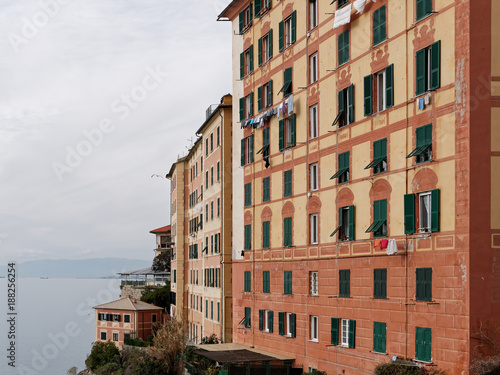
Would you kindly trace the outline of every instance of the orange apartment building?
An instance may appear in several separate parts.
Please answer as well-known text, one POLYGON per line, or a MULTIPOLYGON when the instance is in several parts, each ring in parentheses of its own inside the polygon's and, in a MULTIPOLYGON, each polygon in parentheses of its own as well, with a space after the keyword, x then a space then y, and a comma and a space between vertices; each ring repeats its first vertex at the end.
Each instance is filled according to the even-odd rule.
POLYGON ((126 338, 138 338, 146 342, 149 336, 153 334, 153 326, 163 324, 163 308, 134 299, 130 298, 123 298, 101 305, 95 306, 95 342, 100 341, 111 341, 121 349, 126 338))
POLYGON ((491 354, 493 346, 488 342, 500 327, 500 61, 500 1, 402 0, 353 1, 233 0, 218 18, 232 21, 233 31, 233 200, 233 342, 294 357, 293 367, 322 370, 330 374, 371 374, 376 365, 399 355, 422 365, 435 365, 451 374, 466 373, 475 357, 491 354))
POLYGON ((172 275, 171 286, 172 290, 171 315, 184 318, 191 342, 200 343, 203 337, 208 337, 214 334, 224 342, 232 342, 232 324, 231 249, 231 227, 232 223, 231 208, 232 180, 226 177, 225 171, 230 172, 232 151, 231 142, 232 106, 232 95, 224 95, 219 105, 210 106, 206 114, 206 120, 196 132, 197 138, 187 155, 173 164, 167 176, 171 181, 171 222, 173 249, 171 268, 172 275))

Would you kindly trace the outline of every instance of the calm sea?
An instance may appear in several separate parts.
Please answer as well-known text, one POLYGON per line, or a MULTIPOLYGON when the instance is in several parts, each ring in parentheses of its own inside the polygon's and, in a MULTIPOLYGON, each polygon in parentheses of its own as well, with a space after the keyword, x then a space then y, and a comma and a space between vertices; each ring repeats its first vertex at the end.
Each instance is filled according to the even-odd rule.
POLYGON ((10 342, 8 338, 9 328, 7 305, 7 279, 1 278, 0 284, 0 348, 2 348, 0 360, 0 375, 65 375, 71 367, 76 366, 79 372, 85 368, 84 362, 91 349, 94 338, 94 313, 93 306, 117 299, 120 293, 120 280, 92 279, 49 279, 21 278, 17 280, 17 306, 15 351, 16 355, 15 368, 8 365, 10 361, 7 357, 9 353, 10 342))

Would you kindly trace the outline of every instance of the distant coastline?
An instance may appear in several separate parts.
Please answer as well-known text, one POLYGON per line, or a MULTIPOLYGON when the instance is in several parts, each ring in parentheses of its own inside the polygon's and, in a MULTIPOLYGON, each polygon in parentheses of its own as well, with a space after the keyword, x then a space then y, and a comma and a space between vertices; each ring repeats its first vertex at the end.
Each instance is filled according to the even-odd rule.
MULTIPOLYGON (((113 279, 118 278, 117 273, 122 272, 131 271, 151 266, 152 260, 129 259, 121 258, 90 258, 92 259, 70 260, 41 260, 29 261, 17 264, 18 277, 25 278, 62 278, 85 279, 94 279, 98 278, 107 279, 113 279)), ((5 275, 7 270, 7 265, 0 266, 0 275, 5 275)), ((5 276, 0 276, 1 279, 5 276)))

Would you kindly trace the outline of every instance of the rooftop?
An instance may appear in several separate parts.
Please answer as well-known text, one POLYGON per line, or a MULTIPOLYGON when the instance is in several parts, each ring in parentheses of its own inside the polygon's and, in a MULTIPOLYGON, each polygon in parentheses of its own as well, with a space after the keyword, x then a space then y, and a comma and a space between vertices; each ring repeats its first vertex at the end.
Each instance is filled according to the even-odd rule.
POLYGON ((130 298, 121 298, 123 299, 116 300, 105 304, 99 305, 92 307, 95 309, 109 309, 116 310, 137 311, 163 310, 163 308, 158 306, 153 305, 142 301, 130 298))
POLYGON ((171 230, 171 225, 166 225, 168 226, 161 227, 150 231, 150 233, 156 234, 159 233, 163 233, 170 232, 171 230))

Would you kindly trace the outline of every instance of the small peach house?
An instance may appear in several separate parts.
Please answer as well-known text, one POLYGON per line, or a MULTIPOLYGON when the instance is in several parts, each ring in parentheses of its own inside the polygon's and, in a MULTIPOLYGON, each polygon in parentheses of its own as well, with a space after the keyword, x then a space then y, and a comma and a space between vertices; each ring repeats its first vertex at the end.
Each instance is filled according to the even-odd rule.
POLYGON ((121 299, 100 305, 94 307, 95 311, 95 341, 106 341, 110 340, 116 344, 120 349, 123 346, 125 338, 139 338, 146 341, 148 336, 152 334, 154 326, 162 323, 163 308, 134 299, 130 298, 121 298, 121 299))

